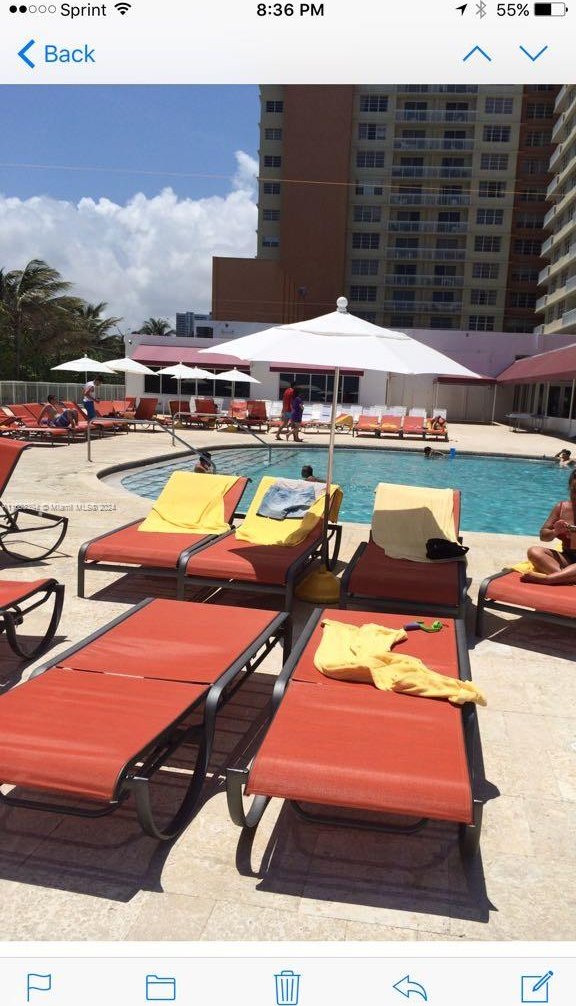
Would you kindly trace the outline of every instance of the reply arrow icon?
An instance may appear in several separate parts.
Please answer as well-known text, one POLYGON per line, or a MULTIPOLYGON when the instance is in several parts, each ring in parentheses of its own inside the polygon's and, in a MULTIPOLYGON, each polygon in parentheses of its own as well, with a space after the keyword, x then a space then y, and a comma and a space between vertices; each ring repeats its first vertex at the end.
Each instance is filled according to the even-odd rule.
POLYGON ((423 1000, 427 1001, 427 993, 425 988, 420 984, 411 980, 409 975, 405 975, 400 981, 393 985, 394 989, 401 993, 404 997, 409 998, 413 995, 421 996, 423 1000))

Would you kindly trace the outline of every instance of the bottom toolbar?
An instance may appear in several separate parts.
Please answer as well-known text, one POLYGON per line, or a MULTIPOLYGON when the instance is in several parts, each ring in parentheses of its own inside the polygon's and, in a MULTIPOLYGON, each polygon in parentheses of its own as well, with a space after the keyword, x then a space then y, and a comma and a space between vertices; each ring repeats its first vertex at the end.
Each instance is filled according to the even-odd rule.
POLYGON ((104 1003, 135 1006, 152 1002, 194 1003, 211 1002, 233 1006, 325 1006, 348 1006, 352 1003, 375 1002, 382 1006, 400 1006, 405 1000, 448 1006, 483 1006, 491 1000, 501 1006, 549 1003, 558 1006, 573 1006, 576 986, 576 958, 540 959, 466 957, 466 947, 462 946, 462 956, 413 959, 398 957, 295 958, 234 956, 218 958, 38 958, 28 961, 18 957, 2 959, 2 1003, 9 1006, 27 1002, 43 1006, 95 1006, 104 1003))

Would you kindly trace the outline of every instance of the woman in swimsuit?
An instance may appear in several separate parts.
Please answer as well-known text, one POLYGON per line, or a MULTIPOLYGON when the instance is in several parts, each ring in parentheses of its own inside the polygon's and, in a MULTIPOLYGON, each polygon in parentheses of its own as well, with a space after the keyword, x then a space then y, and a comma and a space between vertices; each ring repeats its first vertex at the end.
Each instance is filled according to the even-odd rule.
POLYGON ((576 470, 569 478, 570 499, 556 504, 540 531, 540 541, 550 542, 557 538, 562 542, 562 551, 540 546, 531 547, 528 551, 528 557, 535 569, 535 573, 528 573, 522 576, 522 581, 544 583, 548 585, 576 585, 576 470))

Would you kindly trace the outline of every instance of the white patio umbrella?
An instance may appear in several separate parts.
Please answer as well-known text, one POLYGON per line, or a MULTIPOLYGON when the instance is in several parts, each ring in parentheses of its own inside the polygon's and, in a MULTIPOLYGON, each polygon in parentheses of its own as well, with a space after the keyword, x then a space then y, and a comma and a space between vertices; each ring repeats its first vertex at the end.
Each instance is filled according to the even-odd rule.
POLYGON ((214 374, 196 367, 190 367, 181 363, 160 369, 157 373, 161 375, 166 374, 178 380, 178 399, 180 399, 181 389, 181 381, 184 379, 189 379, 197 381, 203 379, 213 380, 214 374))
POLYGON ((154 371, 139 362, 127 357, 119 359, 106 361, 106 365, 116 372, 119 372, 131 374, 154 375, 154 371))
POLYGON ((224 381, 231 382, 232 386, 232 393, 231 398, 234 399, 235 387, 235 382, 240 382, 252 384, 260 384, 261 382, 251 375, 242 372, 235 368, 231 370, 216 374, 214 376, 214 381, 224 381))
MULTIPOLYGON (((335 394, 333 395, 327 472, 327 485, 332 483, 334 453, 337 392, 341 370, 359 368, 387 373, 444 375, 470 377, 479 376, 443 354, 413 339, 404 333, 382 328, 348 313, 346 297, 339 297, 336 311, 313 319, 283 326, 277 326, 198 352, 225 355, 232 353, 246 360, 301 365, 305 364, 333 369, 335 394)), ((324 520, 323 543, 323 559, 328 562, 328 528, 330 501, 327 493, 324 520)))
POLYGON ((84 356, 84 357, 69 361, 51 368, 51 370, 70 372, 84 372, 86 380, 88 373, 114 374, 116 372, 105 363, 84 356))

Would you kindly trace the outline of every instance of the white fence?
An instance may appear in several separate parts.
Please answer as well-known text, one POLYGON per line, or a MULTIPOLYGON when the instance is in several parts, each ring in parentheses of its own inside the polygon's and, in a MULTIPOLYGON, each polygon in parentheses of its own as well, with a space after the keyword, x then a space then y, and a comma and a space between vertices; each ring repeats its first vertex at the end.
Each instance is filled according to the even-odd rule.
MULTIPOLYGON (((55 394, 59 399, 77 402, 82 401, 84 383, 64 383, 56 381, 42 382, 0 381, 0 405, 20 404, 28 402, 33 403, 44 402, 49 394, 55 394)), ((98 398, 105 401, 114 400, 122 400, 125 396, 125 384, 102 384, 98 391, 98 398)))

